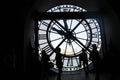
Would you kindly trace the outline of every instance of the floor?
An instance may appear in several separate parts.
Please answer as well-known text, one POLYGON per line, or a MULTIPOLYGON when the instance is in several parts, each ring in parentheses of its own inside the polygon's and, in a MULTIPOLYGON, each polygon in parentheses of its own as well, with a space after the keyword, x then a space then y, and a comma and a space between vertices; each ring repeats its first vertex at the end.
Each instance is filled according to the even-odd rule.
MULTIPOLYGON (((86 75, 84 71, 78 71, 76 72, 66 72, 68 73, 63 72, 61 78, 61 80, 114 80, 120 80, 120 74, 119 73, 115 73, 114 71, 114 73, 100 72, 99 77, 98 75, 97 79, 96 78, 96 76, 95 72, 91 71, 87 74, 89 75, 86 75)), ((57 80, 57 73, 55 72, 50 72, 48 77, 46 78, 47 77, 42 78, 40 77, 40 73, 36 72, 37 73, 19 73, 19 75, 14 74, 10 73, 9 74, 7 73, 4 74, 2 72, 1 76, 1 78, 3 74, 4 75, 5 75, 7 76, 6 77, 3 76, 3 78, 0 79, 2 80, 8 80, 6 78, 8 78, 12 80, 18 80, 16 79, 25 80, 57 80), (6 74, 8 74, 8 76, 6 75, 6 74)))
MULTIPOLYGON (((61 77, 61 80, 115 80, 120 80, 120 76, 117 74, 111 75, 113 74, 107 73, 100 73, 97 78, 97 79, 96 78, 96 74, 93 72, 89 72, 87 76, 84 72, 85 71, 80 71, 82 72, 71 73, 73 72, 69 73, 71 72, 67 73, 63 73, 61 77)), ((56 80, 57 76, 58 75, 53 74, 55 75, 50 75, 49 80, 56 80)))

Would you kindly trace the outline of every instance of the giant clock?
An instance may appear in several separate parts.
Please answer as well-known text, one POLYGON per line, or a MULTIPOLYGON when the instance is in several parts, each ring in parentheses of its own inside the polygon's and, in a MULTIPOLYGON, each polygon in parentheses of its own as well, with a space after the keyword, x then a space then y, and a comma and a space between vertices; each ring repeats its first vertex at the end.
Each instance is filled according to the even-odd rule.
MULTIPOLYGON (((56 20, 39 20, 38 23, 38 40, 39 48, 38 46, 39 53, 43 50, 45 50, 50 57, 50 59, 54 64, 54 69, 58 69, 56 68, 55 55, 56 55, 55 50, 58 47, 62 48, 61 49, 61 54, 64 58, 63 59, 63 71, 74 71, 84 68, 78 66, 79 64, 79 59, 78 55, 82 53, 81 52, 82 48, 85 48, 87 53, 88 53, 88 59, 89 57, 89 50, 91 50, 91 45, 96 43, 98 51, 100 50, 101 46, 101 38, 100 27, 96 19, 58 19, 56 20)), ((60 5, 55 7, 54 7, 48 10, 47 12, 86 12, 88 11, 80 7, 72 5, 60 5)), ((89 60, 89 64, 91 63, 89 60)))

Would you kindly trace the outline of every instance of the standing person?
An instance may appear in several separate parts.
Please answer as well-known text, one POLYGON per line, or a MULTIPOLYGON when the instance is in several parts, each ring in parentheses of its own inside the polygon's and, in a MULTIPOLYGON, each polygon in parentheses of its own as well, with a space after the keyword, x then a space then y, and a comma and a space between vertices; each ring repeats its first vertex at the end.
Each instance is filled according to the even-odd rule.
POLYGON ((49 63, 50 59, 48 55, 46 53, 44 49, 41 53, 42 54, 41 63, 42 68, 41 71, 42 71, 41 76, 41 80, 48 80, 48 76, 49 68, 49 63))
POLYGON ((79 55, 79 59, 80 65, 81 67, 81 62, 83 62, 83 68, 86 74, 88 74, 88 69, 89 71, 88 66, 88 61, 87 54, 84 49, 82 49, 82 53, 79 55))
POLYGON ((99 53, 97 50, 97 48, 96 44, 93 44, 92 46, 93 48, 90 54, 89 60, 90 59, 92 61, 93 65, 93 69, 96 73, 96 79, 94 80, 99 80, 99 68, 101 60, 99 53))
POLYGON ((95 71, 98 70, 98 69, 101 59, 99 55, 99 52, 97 50, 96 44, 93 44, 92 46, 93 48, 90 54, 89 60, 90 59, 92 61, 93 65, 93 67, 95 71))
POLYGON ((57 78, 57 80, 61 80, 61 77, 63 65, 62 58, 61 53, 60 55, 61 50, 62 49, 58 48, 56 50, 56 57, 55 58, 57 67, 59 72, 57 78))

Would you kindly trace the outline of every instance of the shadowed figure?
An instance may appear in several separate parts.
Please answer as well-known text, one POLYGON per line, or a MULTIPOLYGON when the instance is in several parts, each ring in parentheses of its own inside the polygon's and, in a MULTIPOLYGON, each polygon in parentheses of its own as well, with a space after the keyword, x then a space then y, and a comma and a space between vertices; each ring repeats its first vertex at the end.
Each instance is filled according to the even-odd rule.
POLYGON ((88 61, 87 54, 83 48, 82 51, 82 52, 79 56, 80 68, 81 66, 81 62, 83 62, 83 68, 86 74, 88 74, 88 69, 89 71, 88 66, 88 61))
POLYGON ((60 53, 61 49, 59 48, 57 48, 56 51, 56 55, 55 59, 56 61, 56 65, 58 69, 58 71, 59 71, 57 76, 57 80, 61 80, 62 69, 63 67, 62 57, 60 53))
POLYGON ((42 54, 41 63, 42 68, 41 71, 42 69, 41 80, 48 80, 48 73, 50 68, 49 65, 50 58, 49 57, 44 50, 40 53, 42 54))
POLYGON ((96 44, 93 44, 92 46, 93 48, 90 54, 90 55, 89 59, 92 61, 93 65, 93 70, 95 71, 96 75, 96 80, 99 80, 99 69, 101 61, 101 59, 99 55, 99 52, 97 50, 96 44))

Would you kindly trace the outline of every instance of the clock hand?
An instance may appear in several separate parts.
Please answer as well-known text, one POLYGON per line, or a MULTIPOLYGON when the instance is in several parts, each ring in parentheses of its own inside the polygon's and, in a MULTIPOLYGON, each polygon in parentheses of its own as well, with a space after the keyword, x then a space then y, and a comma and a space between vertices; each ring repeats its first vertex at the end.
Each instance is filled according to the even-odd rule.
POLYGON ((67 31, 68 29, 67 20, 65 19, 63 19, 64 25, 66 29, 67 31))
POLYGON ((65 35, 65 32, 61 30, 55 29, 57 28, 52 27, 51 29, 57 32, 57 33, 61 35, 65 35))
POLYGON ((71 33, 72 32, 82 23, 83 19, 72 29, 71 33))
POLYGON ((61 26, 61 22, 60 24, 57 20, 54 20, 63 30, 67 32, 67 30, 62 24, 61 26))
POLYGON ((87 50, 91 53, 91 50, 85 46, 85 45, 74 36, 73 35, 69 35, 71 36, 73 40, 75 40, 80 44, 87 50))
POLYGON ((55 51, 66 39, 65 37, 56 47, 50 54, 49 56, 51 56, 55 51))

